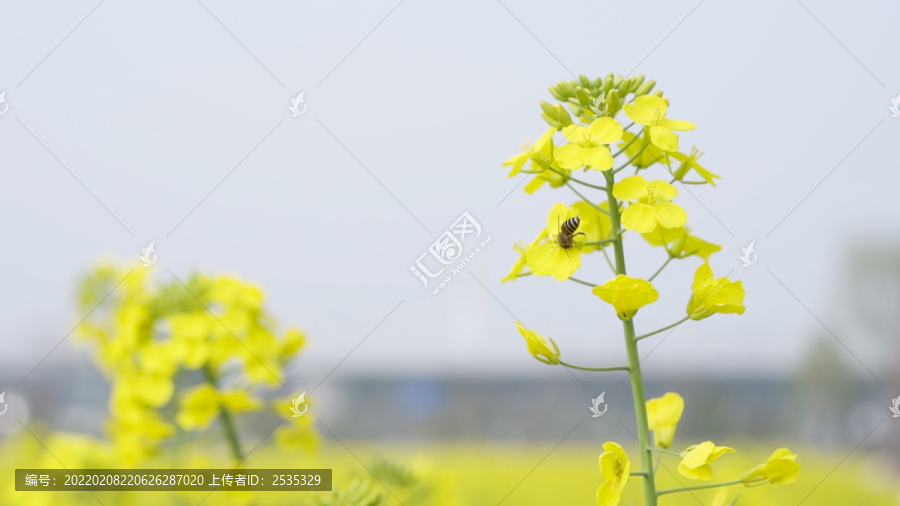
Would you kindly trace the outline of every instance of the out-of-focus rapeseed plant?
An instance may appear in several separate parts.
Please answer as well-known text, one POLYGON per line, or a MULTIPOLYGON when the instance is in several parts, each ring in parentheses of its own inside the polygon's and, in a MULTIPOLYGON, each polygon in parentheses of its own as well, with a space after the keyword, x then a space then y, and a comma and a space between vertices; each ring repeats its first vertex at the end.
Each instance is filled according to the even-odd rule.
MULTIPOLYGON (((283 384, 284 368, 305 346, 306 338, 300 330, 292 329, 280 336, 275 335, 274 318, 263 309, 263 293, 258 287, 227 276, 192 275, 184 284, 178 278, 158 287, 151 286, 148 277, 151 269, 136 269, 130 272, 112 265, 105 265, 93 271, 83 280, 78 299, 82 310, 87 311, 97 308, 78 327, 79 335, 96 345, 97 360, 111 382, 109 416, 106 426, 119 465, 137 466, 157 452, 161 444, 178 433, 204 431, 216 419, 220 420, 235 465, 245 457, 235 419, 239 414, 261 410, 266 403, 260 393, 283 384)), ((303 421, 284 424, 276 430, 276 441, 312 447, 317 441, 308 417, 301 417, 303 421)), ((271 403, 277 413, 288 420, 297 420, 283 411, 289 404, 280 400, 271 403)))
MULTIPOLYGON (((598 506, 616 506, 631 476, 643 481, 645 505, 655 506, 660 495, 739 484, 749 486, 794 482, 800 473, 795 455, 783 447, 772 454, 768 461, 747 471, 740 479, 662 490, 656 488, 654 465, 665 455, 678 456, 678 473, 692 480, 711 480, 715 460, 735 450, 707 441, 685 447, 683 451, 670 450, 686 401, 675 392, 650 400, 645 397, 637 343, 690 320, 702 320, 716 313, 743 314, 744 289, 741 282, 714 276, 708 258, 722 248, 694 236, 687 225, 688 213, 674 201, 678 196, 677 183, 684 185, 714 184, 721 177, 697 163, 702 154, 695 146, 688 153, 680 152, 678 133, 696 128, 691 122, 669 118, 670 100, 641 75, 627 78, 611 74, 603 78, 563 81, 549 89, 559 103, 541 102, 542 116, 550 126, 533 146, 528 144, 502 165, 512 167, 509 177, 524 175, 532 179, 524 188, 529 195, 548 183, 553 188, 568 188, 579 198, 574 204, 558 203, 551 208, 546 225, 532 243, 513 246, 519 256, 503 283, 527 276, 550 276, 560 281, 569 280, 590 287, 593 294, 610 305, 622 323, 628 360, 627 366, 591 367, 566 363, 556 342, 516 322, 531 354, 545 364, 590 371, 628 371, 635 404, 641 471, 631 471, 630 461, 620 445, 607 441, 599 460, 603 481, 596 493, 598 506), (693 257, 704 260, 696 271, 683 318, 667 327, 642 335, 635 334, 634 315, 661 298, 652 282, 670 262, 693 257), (638 234, 649 244, 665 251, 665 260, 656 272, 645 279, 627 275, 623 237, 630 231, 638 234), (603 255, 613 274, 610 280, 598 284, 573 277, 588 254, 603 255), (633 169, 633 173, 622 178, 618 173, 633 169), (603 179, 589 181, 599 173, 603 179), (692 170, 699 178, 689 179, 692 170), (576 170, 586 174, 575 177, 576 170)), ((730 500, 725 493, 716 497, 718 505, 730 500)))

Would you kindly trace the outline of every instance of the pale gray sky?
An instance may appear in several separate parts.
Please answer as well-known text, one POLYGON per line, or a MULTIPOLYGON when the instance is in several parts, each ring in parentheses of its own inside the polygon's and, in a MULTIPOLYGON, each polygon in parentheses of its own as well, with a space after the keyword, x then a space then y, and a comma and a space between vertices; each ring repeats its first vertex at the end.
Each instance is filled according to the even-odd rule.
MULTIPOLYGON (((896 240, 897 137, 900 123, 887 109, 900 89, 894 2, 787 1, 559 2, 472 1, 272 2, 252 5, 219 1, 97 1, 2 3, 0 88, 10 108, 0 119, 0 229, 5 289, 0 292, 3 369, 28 369, 48 353, 82 316, 73 310, 74 281, 96 261, 110 255, 132 260, 155 239, 160 280, 197 270, 238 274, 265 287, 270 307, 283 324, 297 324, 308 332, 312 345, 301 368, 310 379, 324 375, 383 320, 333 374, 367 371, 438 374, 455 372, 552 374, 528 355, 511 315, 556 340, 566 358, 606 366, 624 359, 620 326, 609 308, 578 285, 534 278, 499 285, 515 258, 512 243, 534 238, 553 202, 574 200, 569 191, 543 189, 531 197, 522 192, 500 164, 545 129, 537 102, 551 99, 546 87, 574 74, 644 73, 671 97, 670 116, 699 124, 681 137, 682 147, 700 146, 707 167, 724 177, 718 187, 694 187, 680 198, 698 235, 724 246, 711 262, 716 274, 744 280, 747 293, 745 316, 718 316, 684 326, 658 346, 644 363, 648 372, 690 372, 699 364, 725 374, 787 373, 803 356, 823 321, 866 367, 877 372, 884 366, 876 350, 835 309, 844 244, 859 240, 896 240), (465 210, 477 218, 492 241, 439 296, 426 291, 407 267, 465 210), (290 100, 304 89, 308 111, 297 119, 289 116, 290 100), (759 261, 742 269, 739 251, 755 239, 759 261)), ((673 265, 659 278, 660 301, 640 313, 639 333, 679 320, 687 300, 696 259, 673 265)), ((659 252, 633 247, 628 268, 646 277, 661 263, 659 252)), ((599 256, 580 276, 601 282, 609 277, 599 256)), ((53 361, 67 358, 73 345, 67 342, 54 352, 53 361)), ((661 341, 642 342, 644 354, 661 341)))

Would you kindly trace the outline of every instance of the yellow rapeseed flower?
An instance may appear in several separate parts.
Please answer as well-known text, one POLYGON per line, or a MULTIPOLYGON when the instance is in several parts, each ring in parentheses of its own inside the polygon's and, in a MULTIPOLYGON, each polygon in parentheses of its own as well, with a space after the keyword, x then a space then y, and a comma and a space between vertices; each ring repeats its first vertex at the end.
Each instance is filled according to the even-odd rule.
POLYGON ((614 442, 607 442, 603 444, 604 451, 599 458, 599 465, 605 482, 598 487, 596 494, 598 506, 617 506, 631 473, 630 461, 621 446, 614 442))
POLYGON ((546 231, 553 231, 546 238, 531 245, 526 249, 526 263, 530 271, 536 276, 552 276, 556 279, 562 281, 567 279, 581 266, 581 248, 584 242, 584 234, 577 232, 571 237, 566 237, 561 227, 569 218, 580 217, 579 230, 584 226, 589 226, 589 219, 581 215, 577 208, 558 202, 553 207, 548 215, 546 231), (571 244, 566 243, 567 238, 571 240, 571 244))
POLYGON ((596 170, 604 171, 612 168, 614 161, 610 151, 607 145, 618 141, 622 138, 623 128, 615 119, 608 117, 603 117, 593 120, 589 127, 573 124, 563 128, 563 133, 570 142, 554 149, 554 159, 561 168, 573 170, 584 167, 596 170))
POLYGON ((694 255, 706 260, 712 254, 721 250, 721 246, 711 243, 692 235, 690 227, 678 227, 669 229, 661 227, 657 227, 653 232, 641 234, 642 236, 650 245, 658 247, 663 245, 671 256, 682 259, 694 255))
POLYGON ((671 153, 672 157, 682 163, 672 176, 677 180, 682 181, 687 173, 692 169, 696 172, 708 183, 715 186, 715 179, 722 177, 709 171, 699 164, 697 160, 703 155, 695 146, 688 155, 678 152, 671 153))
POLYGON ((542 170, 549 168, 553 160, 553 135, 557 129, 551 127, 542 135, 534 145, 527 143, 521 146, 522 152, 506 160, 502 165, 513 167, 508 177, 513 177, 519 174, 526 162, 530 160, 532 168, 542 170))
POLYGON ((665 151, 678 151, 678 137, 673 131, 683 131, 695 129, 696 125, 690 122, 680 120, 668 119, 667 114, 668 104, 663 98, 653 95, 645 95, 636 98, 632 103, 622 106, 627 116, 634 121, 645 126, 648 130, 652 144, 665 151))
POLYGON ((731 313, 742 314, 745 310, 743 303, 745 293, 741 281, 734 282, 725 277, 715 279, 711 268, 707 259, 696 271, 692 287, 692 294, 686 310, 689 317, 694 320, 700 320, 710 316, 715 313, 731 313))
POLYGON ((797 455, 792 453, 786 448, 779 448, 769 456, 766 462, 756 466, 742 475, 741 479, 744 485, 749 487, 767 484, 782 484, 791 483, 795 481, 799 478, 800 466, 796 463, 797 455))
POLYGON ((638 134, 635 140, 636 134, 628 132, 624 132, 622 141, 620 142, 619 147, 625 150, 624 153, 634 166, 640 168, 646 168, 658 162, 665 164, 668 162, 668 153, 661 150, 645 139, 642 135, 638 134))
MULTIPOLYGON (((587 202, 583 201, 578 201, 572 205, 582 218, 582 222, 579 226, 578 231, 584 233, 584 242, 598 242, 612 238, 612 232, 611 221, 609 215, 602 212, 587 202)), ((582 254, 602 249, 610 244, 598 245, 591 245, 585 244, 581 249, 582 254)), ((608 202, 604 201, 596 205, 600 208, 608 212, 608 202)))
POLYGON ((518 320, 516 324, 519 331, 526 340, 528 351, 538 360, 546 364, 555 365, 560 363, 560 350, 552 338, 545 338, 539 334, 524 327, 518 320))
POLYGON ((554 160, 554 150, 553 135, 557 129, 549 128, 533 145, 527 143, 521 146, 523 151, 505 161, 502 166, 513 166, 508 177, 513 177, 519 174, 524 167, 525 163, 530 161, 530 169, 537 173, 524 188, 525 193, 532 194, 545 183, 549 183, 554 188, 564 185, 568 178, 569 170, 561 168, 554 160))
POLYGON ((538 244, 544 239, 548 237, 548 230, 545 228, 530 245, 525 245, 521 243, 513 245, 513 249, 521 255, 519 257, 515 262, 511 270, 501 281, 501 283, 508 281, 515 281, 521 274, 527 262, 527 253, 528 249, 538 244))
POLYGON ((679 473, 688 478, 696 480, 710 480, 712 477, 712 469, 709 464, 717 459, 726 453, 732 453, 736 450, 724 446, 720 447, 709 441, 706 441, 697 445, 693 445, 681 452, 682 459, 678 468, 679 473))
POLYGON ((210 383, 205 383, 189 391, 181 401, 179 410, 176 416, 176 421, 183 430, 202 430, 208 427, 215 417, 220 414, 220 409, 224 408, 234 413, 257 410, 261 405, 260 401, 251 397, 247 391, 239 390, 224 392, 219 392, 210 383))
POLYGON ((606 302, 610 303, 614 308, 619 318, 624 321, 633 317, 640 308, 656 301, 659 296, 658 292, 648 281, 620 274, 613 279, 593 288, 592 292, 606 302))
POLYGON ((682 415, 684 408, 684 400, 679 394, 670 392, 661 397, 651 399, 646 402, 649 429, 654 431, 654 438, 656 446, 664 448, 669 448, 673 441, 678 423, 682 415))
POLYGON ((659 226, 665 228, 683 227, 687 221, 687 213, 679 206, 670 201, 678 195, 677 189, 666 181, 656 180, 648 182, 641 176, 636 175, 627 177, 616 183, 613 189, 613 194, 616 199, 633 202, 621 213, 621 221, 624 228, 641 233, 651 233, 659 226))

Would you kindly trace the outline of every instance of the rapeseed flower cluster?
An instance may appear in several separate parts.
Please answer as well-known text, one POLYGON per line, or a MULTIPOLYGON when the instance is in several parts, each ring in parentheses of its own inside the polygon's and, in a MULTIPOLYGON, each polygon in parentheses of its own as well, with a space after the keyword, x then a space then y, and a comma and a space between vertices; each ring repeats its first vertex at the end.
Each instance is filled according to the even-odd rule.
MULTIPOLYGON (((570 189, 574 202, 559 202, 553 205, 533 242, 513 245, 518 258, 501 282, 516 281, 527 276, 545 277, 586 285, 622 322, 629 363, 623 366, 595 367, 567 363, 556 341, 546 338, 521 322, 515 322, 530 354, 544 364, 593 371, 626 370, 631 377, 641 452, 641 476, 647 505, 655 506, 660 495, 692 489, 656 491, 653 463, 664 455, 679 456, 678 473, 692 480, 711 480, 716 460, 736 450, 706 440, 672 451, 678 424, 685 409, 685 400, 674 391, 654 399, 645 399, 637 343, 688 321, 698 321, 717 314, 743 314, 745 292, 741 282, 714 275, 709 259, 722 247, 695 236, 688 224, 688 212, 678 201, 680 185, 714 185, 721 177, 698 163, 702 154, 696 147, 681 152, 679 135, 697 127, 691 122, 670 117, 670 99, 642 76, 624 78, 610 74, 604 78, 563 81, 549 89, 559 103, 541 102, 542 116, 549 126, 534 145, 529 144, 502 164, 513 167, 509 177, 529 177, 524 191, 530 195, 546 184, 555 189, 570 189), (625 239, 630 233, 666 253, 663 265, 653 274, 642 277, 625 272, 625 239), (649 310, 663 297, 680 297, 685 307, 682 320, 657 331, 637 336, 634 320, 638 312, 649 310), (673 261, 689 261, 699 259, 692 285, 680 294, 660 294, 652 281, 673 261), (611 270, 610 277, 595 283, 579 277, 584 263, 602 256, 611 270)), ((596 493, 598 506, 616 506, 632 474, 630 461, 620 444, 606 441, 600 459, 602 482, 596 493)), ((791 483, 799 473, 795 455, 781 448, 766 462, 746 472, 742 478, 719 485, 791 483)), ((724 505, 727 495, 719 495, 716 500, 724 505)))

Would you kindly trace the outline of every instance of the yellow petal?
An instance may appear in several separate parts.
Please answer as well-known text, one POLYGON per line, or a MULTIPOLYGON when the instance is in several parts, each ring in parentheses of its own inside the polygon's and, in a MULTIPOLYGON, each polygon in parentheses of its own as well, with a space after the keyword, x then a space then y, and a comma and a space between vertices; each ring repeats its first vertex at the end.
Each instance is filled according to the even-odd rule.
POLYGON ((586 160, 588 157, 588 149, 576 143, 569 143, 558 147, 554 151, 554 160, 561 168, 573 170, 583 168, 586 164, 586 160))
POLYGON ((636 200, 642 197, 646 196, 649 186, 648 182, 641 176, 637 175, 627 177, 616 183, 613 188, 613 196, 619 200, 627 201, 636 200))
POLYGON ((687 121, 671 119, 666 119, 662 120, 661 125, 671 130, 680 131, 684 131, 691 130, 696 128, 695 124, 687 121))
POLYGON ((635 99, 631 104, 625 104, 623 108, 627 116, 634 121, 643 125, 652 125, 661 118, 664 118, 667 113, 667 106, 665 101, 661 98, 654 95, 645 95, 635 99))
POLYGON ((609 144, 620 140, 623 135, 623 128, 615 119, 608 117, 603 117, 595 120, 591 123, 590 130, 590 135, 591 141, 603 144, 609 144))
POLYGON ((648 188, 651 194, 665 199, 670 200, 678 196, 678 191, 675 186, 663 180, 653 180, 648 183, 648 188))
POLYGON ((664 448, 668 448, 671 444, 674 437, 677 424, 681 417, 684 409, 684 399, 676 393, 670 392, 661 397, 648 400, 646 404, 649 428, 654 431, 654 438, 657 445, 664 448))
POLYGON ((585 158, 585 165, 595 170, 605 171, 613 167, 614 160, 608 147, 602 145, 592 148, 586 149, 584 154, 585 158))
POLYGON ((507 177, 513 177, 519 173, 529 157, 528 153, 523 152, 513 156, 504 162, 503 162, 502 166, 512 165, 512 169, 507 177))
POLYGON ((648 126, 651 143, 664 151, 678 151, 678 136, 665 126, 648 126))
POLYGON ((648 233, 653 231, 657 225, 657 219, 653 206, 641 203, 632 203, 622 212, 621 221, 624 228, 635 231, 639 233, 648 233))
POLYGON ((656 221, 664 228, 675 228, 684 226, 687 222, 688 217, 686 212, 679 206, 670 202, 661 201, 656 203, 652 206, 656 221))
POLYGON ((569 278, 581 266, 580 251, 575 247, 564 249, 554 240, 536 245, 528 250, 526 263, 532 274, 540 276, 552 276, 558 280, 563 281, 569 278))

